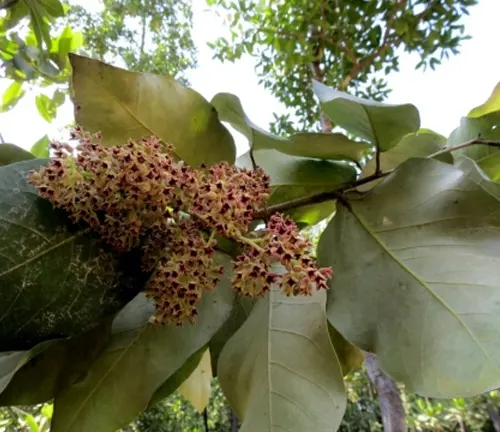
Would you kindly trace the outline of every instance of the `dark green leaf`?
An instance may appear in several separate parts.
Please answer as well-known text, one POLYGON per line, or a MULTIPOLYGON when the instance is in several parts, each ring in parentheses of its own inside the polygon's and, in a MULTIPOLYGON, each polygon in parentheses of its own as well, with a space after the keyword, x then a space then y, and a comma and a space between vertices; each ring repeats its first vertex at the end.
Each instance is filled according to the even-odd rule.
POLYGON ((34 188, 27 184, 26 177, 30 170, 37 169, 47 161, 38 159, 0 167, 0 236, 2 243, 0 254, 0 314, 3 318, 0 324, 0 350, 16 350, 29 348, 44 340, 76 335, 93 327, 102 319, 115 313, 140 290, 140 283, 123 270, 132 272, 137 266, 127 260, 128 255, 122 256, 120 261, 91 234, 83 230, 78 230, 68 222, 67 217, 63 212, 54 210, 51 203, 37 196, 34 188))
MULTIPOLYGON (((337 185, 337 184, 351 181, 356 178, 356 169, 351 165, 347 163, 338 161, 328 161, 287 155, 275 150, 266 149, 254 151, 254 158, 256 165, 264 169, 266 173, 270 175, 271 179, 271 186, 275 187, 280 186, 313 186, 317 187, 337 185)), ((251 161, 248 153, 246 153, 238 158, 237 164, 244 167, 251 167, 251 161)))
POLYGON ((32 159, 36 157, 29 152, 13 144, 5 143, 0 145, 0 166, 8 165, 14 163, 32 159))
POLYGON ((50 345, 32 358, 17 371, 13 378, 0 396, 0 405, 30 405, 42 403, 54 398, 64 388, 75 383, 86 374, 87 370, 105 346, 109 339, 110 322, 100 325, 83 334, 67 339, 51 341, 50 345))
MULTIPOLYGON (((448 146, 456 146, 478 138, 496 140, 500 140, 500 122, 498 118, 500 111, 495 111, 476 118, 462 117, 460 124, 450 135, 448 139, 448 146)), ((499 148, 485 145, 474 145, 453 152, 457 156, 461 155, 466 156, 475 160, 479 160, 493 154, 499 152, 499 148)))
POLYGON ((174 144, 177 154, 190 164, 213 163, 223 160, 233 162, 235 158, 235 149, 233 139, 229 132, 220 122, 213 106, 194 90, 184 87, 171 77, 126 71, 88 58, 70 54, 70 58, 73 69, 73 93, 76 121, 91 131, 102 131, 105 144, 113 145, 126 143, 130 138, 134 139, 154 135, 166 142, 174 144))
POLYGON ((375 352, 382 369, 406 386, 409 391, 432 397, 465 397, 487 391, 500 386, 500 349, 496 341, 500 312, 497 296, 500 267, 498 248, 500 241, 500 185, 490 181, 475 168, 462 169, 430 159, 414 159, 407 161, 362 199, 350 200, 351 211, 339 205, 336 215, 322 235, 318 247, 319 265, 331 265, 334 271, 328 294, 327 312, 330 321, 346 339, 365 350, 375 352))
POLYGON ((48 348, 54 341, 46 341, 39 344, 32 349, 31 350, 2 352, 0 354, 0 394, 7 387, 16 373, 34 357, 39 353, 48 348))
MULTIPOLYGON (((276 204, 298 198, 332 190, 340 184, 352 181, 356 178, 357 174, 356 168, 351 164, 338 161, 328 161, 287 155, 274 150, 267 149, 254 151, 254 158, 257 165, 265 170, 271 176, 272 195, 268 201, 268 205, 276 204)), ((314 224, 327 217, 335 210, 335 202, 331 200, 320 204, 313 204, 292 210, 288 213, 295 221, 310 224, 314 224)), ((252 166, 248 152, 238 158, 237 164, 248 168, 252 166)))

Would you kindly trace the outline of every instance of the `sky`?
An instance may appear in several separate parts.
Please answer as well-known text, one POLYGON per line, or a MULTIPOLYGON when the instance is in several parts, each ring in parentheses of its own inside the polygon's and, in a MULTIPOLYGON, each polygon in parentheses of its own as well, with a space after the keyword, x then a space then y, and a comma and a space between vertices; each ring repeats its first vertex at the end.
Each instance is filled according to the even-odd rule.
MULTIPOLYGON (((431 129, 446 136, 459 124, 460 117, 466 115, 470 109, 484 102, 500 79, 500 26, 498 22, 500 15, 500 0, 479 0, 479 4, 471 9, 470 16, 464 16, 462 21, 471 39, 463 42, 460 53, 443 62, 435 71, 414 70, 419 57, 403 53, 400 58, 400 72, 391 74, 387 79, 392 90, 386 102, 395 104, 411 102, 416 105, 420 112, 422 127, 431 129)), ((227 31, 224 26, 225 17, 208 10, 205 0, 193 0, 194 16, 194 26, 193 37, 198 49, 198 68, 187 75, 192 87, 209 100, 219 92, 231 92, 239 97, 248 116, 257 124, 266 129, 273 118, 273 113, 282 113, 285 109, 274 97, 259 84, 254 69, 255 59, 247 55, 235 63, 223 63, 212 59, 211 51, 205 44, 227 31)), ((57 117, 51 125, 40 117, 33 102, 38 90, 27 94, 13 110, 0 115, 0 132, 5 140, 28 149, 45 134, 54 137, 60 135, 61 128, 73 119, 72 105, 68 101, 59 111, 57 117)), ((239 155, 246 150, 246 139, 234 132, 239 155)), ((98 0, 84 0, 85 7, 96 7, 98 0)), ((8 80, 0 79, 0 95, 9 84, 8 80)))

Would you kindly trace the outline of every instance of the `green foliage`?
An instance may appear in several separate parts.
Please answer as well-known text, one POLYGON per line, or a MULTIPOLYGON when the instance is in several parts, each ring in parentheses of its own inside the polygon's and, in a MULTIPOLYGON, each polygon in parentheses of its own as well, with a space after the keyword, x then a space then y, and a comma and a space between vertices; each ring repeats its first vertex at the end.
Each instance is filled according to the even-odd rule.
POLYGON ((107 430, 113 431, 128 424, 147 406, 155 391, 177 371, 193 354, 207 343, 229 315, 233 294, 227 281, 222 283, 214 293, 204 296, 196 325, 179 327, 159 326, 147 323, 152 311, 145 306, 145 297, 141 296, 132 301, 119 315, 112 331, 113 335, 107 346, 91 366, 85 379, 65 389, 56 396, 52 432, 69 431, 107 430), (107 401, 114 401, 111 406, 107 401))
POLYGON ((214 57, 222 60, 233 61, 248 53, 257 57, 257 73, 264 87, 289 109, 289 113, 277 117, 271 129, 280 133, 290 133, 294 130, 310 130, 318 127, 320 109, 314 100, 311 79, 364 98, 380 101, 390 92, 385 76, 399 69, 399 54, 402 50, 418 54, 420 59, 416 68, 429 66, 433 69, 446 57, 457 52, 464 37, 464 28, 459 19, 478 1, 470 0, 439 2, 431 0, 421 0, 410 2, 346 0, 305 2, 301 0, 284 1, 277 4, 274 0, 250 1, 210 0, 208 4, 219 6, 222 11, 231 13, 230 36, 220 38, 209 44, 214 49, 214 57))
POLYGON ((71 71, 67 55, 71 51, 77 51, 81 46, 83 41, 81 33, 75 32, 68 26, 61 25, 67 9, 59 0, 17 0, 19 1, 6 2, 6 6, 0 5, 0 9, 6 9, 6 16, 0 19, 0 65, 3 70, 1 77, 10 79, 12 82, 3 95, 0 107, 0 113, 12 109, 23 96, 28 82, 42 88, 54 84, 58 86, 51 98, 42 92, 36 96, 36 105, 42 117, 50 123, 56 115, 57 108, 63 103, 71 71), (27 32, 25 28, 29 22, 27 32))
MULTIPOLYGON (((362 415, 361 430, 380 430, 379 412, 368 389, 352 392, 349 383, 366 380, 357 369, 364 358, 360 349, 375 352, 382 368, 411 391, 434 397, 456 398, 447 403, 405 395, 410 424, 418 430, 439 430, 432 418, 442 418, 443 430, 459 420, 481 429, 484 418, 466 417, 463 397, 487 392, 498 386, 498 250, 500 226, 500 184, 493 181, 500 169, 499 159, 489 156, 475 161, 459 152, 478 145, 500 147, 500 140, 469 135, 468 142, 456 142, 457 133, 447 139, 420 126, 419 115, 414 105, 386 106, 321 87, 323 109, 333 122, 342 126, 354 136, 313 132, 281 139, 250 122, 236 96, 220 93, 211 103, 168 76, 125 71, 88 58, 72 55, 76 121, 91 132, 103 131, 105 144, 117 144, 151 134, 176 145, 180 159, 195 165, 225 160, 234 164, 234 143, 220 120, 228 121, 247 136, 251 149, 235 162, 250 169, 256 164, 269 174, 272 192, 267 204, 255 212, 248 245, 259 249, 261 226, 276 212, 286 212, 301 226, 312 228, 319 220, 328 219, 327 227, 321 234, 317 255, 320 264, 334 267, 329 290, 306 296, 285 297, 275 288, 259 299, 242 299, 231 290, 232 254, 241 253, 229 238, 217 235, 217 256, 225 266, 224 277, 211 293, 204 294, 196 324, 160 326, 149 322, 154 308, 142 292, 150 274, 139 269, 138 249, 124 254, 109 251, 87 228, 69 223, 66 214, 38 196, 25 179, 28 172, 48 162, 6 145, 0 175, 0 283, 1 305, 0 403, 7 405, 55 401, 51 431, 113 431, 128 424, 147 407, 151 408, 134 427, 152 428, 151 418, 176 418, 182 404, 170 405, 168 413, 157 408, 193 371, 208 346, 223 392, 240 419, 242 431, 313 430, 348 430, 350 422, 362 415), (347 399, 352 400, 343 422, 347 399)), ((500 126, 495 91, 489 101, 469 113, 467 121, 487 118, 492 132, 500 126)), ((32 150, 40 155, 48 150, 44 140, 32 150)), ((228 425, 221 417, 213 422, 222 430, 228 425)), ((199 416, 189 424, 195 428, 202 424, 199 416)))
MULTIPOLYGON (((474 139, 479 136, 484 139, 489 139, 496 140, 500 139, 500 129, 498 125, 500 121, 500 83, 498 83, 487 101, 483 104, 471 110, 466 117, 462 117, 460 124, 451 134, 448 140, 448 145, 457 145, 474 139)), ((498 148, 484 145, 478 145, 471 148, 458 149, 457 154, 461 154, 469 157, 479 162, 480 160, 485 159, 489 156, 493 156, 499 151, 498 148)), ((487 162, 488 166, 491 166, 491 162, 487 162)))
POLYGON ((96 13, 91 13, 81 6, 73 6, 69 16, 70 22, 76 27, 82 28, 85 38, 85 50, 95 58, 109 62, 117 62, 125 65, 127 69, 134 71, 147 71, 157 74, 172 76, 186 85, 185 72, 196 66, 196 50, 191 36, 192 14, 190 1, 186 0, 103 0, 102 10, 96 13))

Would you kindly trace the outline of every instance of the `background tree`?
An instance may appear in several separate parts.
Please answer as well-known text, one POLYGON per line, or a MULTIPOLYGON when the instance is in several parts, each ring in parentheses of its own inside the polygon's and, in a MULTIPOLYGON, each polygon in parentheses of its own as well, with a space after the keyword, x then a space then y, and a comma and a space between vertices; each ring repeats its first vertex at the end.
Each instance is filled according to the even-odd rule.
POLYGON ((166 74, 186 83, 185 72, 196 67, 196 50, 191 36, 192 20, 191 0, 103 0, 101 12, 91 13, 82 5, 73 5, 69 14, 69 20, 72 25, 81 29, 85 36, 85 50, 94 57, 104 61, 120 64, 130 70, 166 74))
MULTIPOLYGON (((35 100, 40 115, 49 123, 55 118, 58 108, 64 103, 69 91, 70 68, 67 53, 72 52, 85 52, 96 58, 134 70, 170 75, 186 85, 185 72, 196 66, 196 50, 191 36, 192 18, 191 4, 190 0, 174 1, 103 0, 100 12, 91 12, 82 4, 67 1, 63 4, 58 0, 37 0, 32 2, 3 0, 0 4, 0 10, 4 10, 4 16, 0 18, 0 77, 13 80, 3 95, 0 106, 0 112, 12 109, 23 96, 28 87, 38 93, 35 100)), ((48 142, 46 137, 41 144, 48 142)))
MULTIPOLYGON (((380 101, 386 98, 390 90, 387 75, 398 70, 399 56, 402 52, 417 53, 420 58, 417 67, 436 67, 444 58, 457 53, 461 42, 466 38, 460 19, 477 0, 444 1, 426 0, 328 0, 252 1, 207 0, 231 15, 230 24, 231 35, 227 38, 220 38, 210 44, 214 51, 214 57, 224 61, 236 61, 244 52, 255 56, 257 64, 256 71, 262 84, 281 102, 290 110, 287 114, 277 116, 271 127, 276 133, 291 133, 295 131, 320 129, 320 110, 314 98, 310 83, 312 79, 354 95, 380 101)), ((333 125, 324 117, 322 129, 329 131, 333 125)))
POLYGON ((35 101, 40 115, 50 123, 53 119, 59 106, 63 104, 67 93, 67 84, 71 73, 67 53, 78 51, 82 43, 82 35, 64 24, 62 20, 69 6, 63 6, 58 0, 34 1, 7 1, 0 2, 0 11, 4 12, 0 17, 0 78, 10 79, 11 83, 2 96, 0 107, 0 112, 4 112, 14 107, 23 96, 28 87, 41 89, 51 86, 50 95, 45 91, 39 91, 35 101))

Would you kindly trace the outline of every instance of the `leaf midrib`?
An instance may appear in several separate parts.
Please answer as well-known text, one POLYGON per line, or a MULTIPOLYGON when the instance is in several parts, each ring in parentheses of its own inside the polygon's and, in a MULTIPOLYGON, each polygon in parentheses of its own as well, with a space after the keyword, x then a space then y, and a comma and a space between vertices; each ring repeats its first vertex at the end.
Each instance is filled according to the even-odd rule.
POLYGON ((494 368, 500 370, 500 368, 494 361, 476 337, 459 316, 451 308, 426 282, 422 280, 409 268, 401 262, 375 233, 371 231, 369 225, 352 209, 345 209, 348 211, 354 216, 359 223, 365 230, 387 254, 387 255, 420 284, 452 315, 465 330, 472 340, 484 354, 486 358, 490 361, 494 368))
POLYGON ((79 237, 89 232, 89 229, 85 229, 71 236, 66 238, 60 242, 55 244, 36 255, 16 265, 1 273, 0 274, 0 278, 13 272, 43 257, 58 248, 77 239, 79 237))

